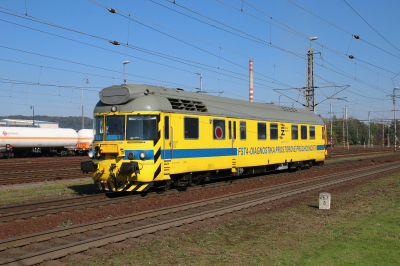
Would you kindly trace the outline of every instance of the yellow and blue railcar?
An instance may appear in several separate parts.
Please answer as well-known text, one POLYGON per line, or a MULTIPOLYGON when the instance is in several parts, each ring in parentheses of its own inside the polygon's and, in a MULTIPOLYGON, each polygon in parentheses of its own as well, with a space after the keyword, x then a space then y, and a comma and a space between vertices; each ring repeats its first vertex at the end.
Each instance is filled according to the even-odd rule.
POLYGON ((89 153, 90 161, 81 163, 82 172, 91 172, 95 183, 101 191, 145 191, 154 186, 167 188, 171 185, 185 186, 209 179, 211 175, 224 174, 239 175, 245 173, 256 173, 272 170, 299 168, 304 165, 323 164, 326 156, 326 129, 323 120, 310 111, 268 104, 251 102, 160 87, 144 85, 118 85, 104 88, 100 93, 100 100, 94 109, 94 150, 89 153))

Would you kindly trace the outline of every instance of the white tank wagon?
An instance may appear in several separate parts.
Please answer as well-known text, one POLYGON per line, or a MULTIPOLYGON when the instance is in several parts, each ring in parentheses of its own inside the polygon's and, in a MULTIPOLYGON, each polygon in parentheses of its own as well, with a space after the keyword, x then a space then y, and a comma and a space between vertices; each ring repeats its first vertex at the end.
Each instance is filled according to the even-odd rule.
POLYGON ((92 146, 94 135, 93 129, 82 129, 78 131, 78 142, 74 150, 80 153, 90 151, 92 146))
POLYGON ((0 158, 7 158, 14 157, 14 154, 18 156, 28 156, 33 154, 52 155, 59 155, 66 156, 72 153, 69 151, 75 149, 78 142, 78 134, 74 129, 54 128, 44 128, 22 127, 0 127, 0 158))

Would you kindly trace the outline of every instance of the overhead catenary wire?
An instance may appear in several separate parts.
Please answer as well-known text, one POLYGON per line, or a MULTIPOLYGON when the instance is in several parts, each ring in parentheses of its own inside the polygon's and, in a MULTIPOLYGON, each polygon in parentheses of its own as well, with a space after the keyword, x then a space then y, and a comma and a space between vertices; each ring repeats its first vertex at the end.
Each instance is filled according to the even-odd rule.
MULTIPOLYGON (((344 32, 353 36, 353 37, 357 35, 351 33, 348 31, 325 19, 320 16, 299 5, 290 0, 286 0, 289 2, 307 12, 318 18, 335 27, 344 32)), ((400 59, 400 56, 398 56, 372 43, 358 36, 360 40, 386 53, 399 59, 400 59)))
MULTIPOLYGON (((206 16, 195 11, 185 7, 175 2, 172 2, 168 0, 167 1, 184 9, 194 13, 200 16, 202 16, 206 18, 221 24, 234 29, 235 28, 226 25, 213 19, 206 16)), ((152 0, 149 0, 149 1, 157 4, 164 7, 168 8, 168 9, 181 14, 187 16, 191 18, 200 21, 197 19, 192 17, 175 10, 167 7, 163 5, 152 0)), ((336 51, 340 53, 342 53, 334 49, 323 45, 318 43, 320 45, 332 51, 336 51)), ((362 84, 370 86, 372 88, 377 89, 375 86, 371 86, 371 85, 365 82, 362 84)), ((319 65, 334 72, 336 72, 336 71, 329 69, 322 65, 319 65)), ((378 88, 379 91, 380 90, 386 93, 389 92, 378 88)), ((359 79, 353 79, 356 81, 362 83, 359 79)), ((95 1, 93 0, 89 0, 90 2, 95 1)), ((242 31, 238 30, 236 30, 240 32, 242 31)))
MULTIPOLYGON (((159 53, 154 51, 150 51, 150 50, 129 45, 125 45, 121 43, 117 42, 118 44, 150 54, 154 55, 170 60, 184 64, 194 66, 189 63, 185 62, 181 62, 178 60, 183 60, 202 65, 208 67, 216 69, 218 68, 211 66, 176 57, 159 53)), ((171 68, 179 69, 179 70, 195 74, 196 72, 189 71, 184 69, 174 67, 159 63, 146 59, 140 58, 135 56, 129 55, 130 56, 148 62, 156 63, 157 64, 167 66, 171 68)), ((103 40, 109 41, 108 39, 89 34, 71 29, 71 31, 85 35, 103 40)), ((219 68, 218 70, 226 71, 235 74, 243 76, 247 76, 248 75, 238 73, 231 71, 219 68)), ((240 78, 230 75, 219 72, 216 73, 241 80, 240 78)), ((61 26, 59 27, 63 29, 68 30, 70 29, 66 27, 61 26)), ((257 78, 257 80, 268 82, 273 82, 257 78)), ((197 66, 197 67, 205 70, 209 70, 206 68, 197 66)), ((55 23, 46 23, 48 26, 55 23)), ((52 35, 60 37, 61 36, 49 33, 52 35)), ((257 84, 262 86, 271 87, 261 84, 257 84)), ((102 48, 101 49, 108 50, 110 49, 102 48)), ((85 42, 78 41, 77 42, 83 43, 85 42)), ((31 17, 30 21, 31 20, 35 21, 31 17)), ((36 22, 42 23, 43 22, 37 21, 36 22)), ((118 52, 117 53, 123 54, 124 53, 118 52)), ((71 38, 65 38, 71 40, 71 38)), ((24 16, 20 18, 25 18, 24 16)), ((1 12, 5 13, 2 10, 1 12)), ((111 50, 109 51, 115 52, 111 50)), ((289 87, 289 85, 285 85, 289 87)), ((15 15, 16 14, 10 14, 15 15)))
MULTIPOLYGON (((324 47, 327 49, 339 55, 340 55, 347 60, 351 60, 347 57, 347 53, 344 53, 337 50, 331 47, 322 44, 316 41, 313 41, 317 44, 319 44, 323 49, 324 47)), ((269 23, 271 23, 263 19, 253 15, 247 12, 245 12, 241 10, 223 2, 219 0, 215 0, 226 5, 238 11, 256 18, 264 22, 269 23)), ((388 70, 384 68, 371 63, 369 63, 363 60, 359 60, 359 61, 375 67, 388 72, 391 73, 396 74, 396 73, 390 70, 388 70)), ((291 28, 290 28, 296 35, 308 40, 309 40, 309 37, 291 28)), ((269 17, 271 17, 270 16, 259 9, 252 5, 251 5, 245 1, 242 1, 258 11, 269 17)), ((362 67, 371 71, 375 73, 379 73, 377 72, 372 70, 362 65, 359 65, 362 67)), ((283 25, 288 26, 280 22, 283 25)), ((385 77, 390 78, 390 77, 385 76, 385 77)))
POLYGON ((369 23, 351 6, 346 0, 343 0, 359 17, 372 29, 383 39, 394 48, 398 51, 400 52, 400 50, 390 42, 381 34, 369 23))
MULTIPOLYGON (((388 91, 383 91, 383 90, 376 87, 360 80, 352 77, 346 74, 335 71, 322 65, 321 66, 329 70, 345 76, 363 84, 371 87, 371 88, 380 90, 386 93, 388 91)), ((105 5, 93 0, 88 0, 104 7, 108 7, 109 6, 105 5)), ((200 15, 203 16, 205 15, 203 15, 198 13, 192 10, 188 9, 190 11, 200 15)), ((162 5, 151 0, 149 0, 164 7, 166 6, 162 5)), ((329 49, 330 50, 337 51, 332 48, 328 47, 329 49)), ((210 18, 205 16, 206 18, 210 19, 214 21, 216 21, 210 18)), ((173 10, 174 11, 180 13, 179 11, 173 10)), ((183 8, 187 9, 188 8, 183 7, 183 8)), ((184 14, 182 15, 186 15, 186 16, 188 15, 184 14)), ((228 25, 222 24, 226 26, 228 25)), ((322 47, 326 47, 328 46, 324 46, 322 47)), ((179 6, 182 7, 180 4, 179 6)), ((166 8, 171 9, 167 7, 166 7, 166 8)), ((174 4, 176 4, 175 2, 174 4)), ((193 19, 195 19, 194 17, 193 19)), ((376 71, 375 73, 377 73, 376 71)))
MULTIPOLYGON (((78 31, 73 30, 74 32, 78 32, 84 34, 86 34, 78 31)), ((375 86, 372 86, 368 84, 369 86, 375 89, 375 86)), ((68 29, 68 28, 60 26, 62 27, 60 28, 67 29, 68 29)), ((99 37, 100 38, 104 40, 108 40, 107 39, 99 37)), ((355 79, 356 81, 361 82, 359 79, 357 79, 359 80, 355 79)), ((92 36, 96 37, 96 36, 88 34, 90 35, 88 36, 92 36)), ((237 78, 229 75, 228 75, 229 76, 235 78, 237 78)), ((268 87, 272 88, 273 87, 267 86, 268 87)), ((50 23, 48 24, 52 24, 54 23, 50 23)), ((320 65, 323 67, 324 67, 324 66, 320 65)), ((331 68, 330 70, 332 71, 331 68)), ((327 69, 329 69, 328 67, 327 69)), ((207 70, 206 68, 205 70, 207 70)), ((92 1, 93 0, 91 0, 91 1, 92 1)), ((152 0, 150 0, 150 1, 151 1, 152 0)), ((325 67, 325 68, 326 68, 327 67, 325 67)), ((204 69, 204 68, 203 67, 203 69, 204 69)), ((181 70, 182 70, 182 69, 181 68, 181 70)), ((334 72, 335 72, 335 71, 334 70, 334 72)), ((220 74, 221 74, 221 73, 220 72, 220 74)), ((343 75, 343 74, 342 73, 342 75, 343 75)), ((345 76, 346 76, 346 75, 345 74, 345 76)), ((348 78, 348 75, 347 76, 348 78)), ((264 81, 265 81, 265 80, 264 79, 264 81)), ((268 82, 268 81, 267 80, 267 82, 268 82)), ((260 85, 260 84, 259 83, 259 85, 260 85)), ((264 84, 264 86, 265 86, 265 85, 264 84)), ((287 84, 287 86, 288 86, 288 85, 287 84)), ((386 91, 385 92, 386 94, 386 91)))

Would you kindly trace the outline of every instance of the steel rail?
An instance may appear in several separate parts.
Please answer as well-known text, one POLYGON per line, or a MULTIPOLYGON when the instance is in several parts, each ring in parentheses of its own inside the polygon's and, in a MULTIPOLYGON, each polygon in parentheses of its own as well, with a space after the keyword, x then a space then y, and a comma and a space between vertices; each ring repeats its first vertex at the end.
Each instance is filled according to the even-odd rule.
POLYGON ((80 168, 58 168, 56 169, 49 169, 28 171, 18 172, 8 172, 10 173, 4 172, 0 172, 0 179, 5 179, 3 180, 14 178, 34 177, 53 173, 58 173, 65 174, 62 172, 72 173, 73 169, 73 173, 80 172, 80 168))
POLYGON ((26 183, 30 183, 48 181, 62 180, 73 179, 89 177, 91 176, 89 174, 75 173, 67 173, 61 174, 53 173, 55 174, 43 175, 35 177, 22 177, 10 179, 0 179, 0 185, 8 185, 26 183))
POLYGON ((156 221, 155 223, 124 230, 123 228, 108 234, 44 250, 1 261, 0 265, 30 265, 40 263, 46 260, 59 258, 75 252, 81 252, 93 248, 101 247, 110 243, 120 242, 132 237, 136 237, 147 234, 200 221, 210 218, 227 214, 292 196, 347 182, 400 168, 400 165, 395 165, 390 167, 372 170, 365 173, 359 173, 352 176, 348 176, 338 179, 315 184, 299 188, 294 184, 292 184, 294 188, 285 192, 278 192, 272 195, 267 193, 274 191, 274 187, 270 187, 243 192, 232 195, 228 195, 180 205, 116 218, 108 220, 85 224, 62 229, 48 231, 41 233, 11 239, 0 242, 0 250, 5 250, 6 248, 22 246, 32 243, 41 242, 56 237, 61 237, 70 235, 73 233, 81 233, 98 229, 107 228, 113 225, 125 224, 130 222, 179 212, 183 217, 176 218, 172 217, 171 219, 162 221, 156 221), (203 210, 195 210, 191 212, 187 210, 203 207, 203 210), (239 197, 244 202, 234 203, 239 197), (259 198, 253 199, 253 195, 259 195, 259 198), (230 206, 221 206, 221 204, 227 204, 230 206))
MULTIPOLYGON (((0 207, 0 222, 4 222, 29 218, 32 217, 38 217, 46 215, 83 209, 131 201, 138 199, 144 199, 141 194, 131 195, 125 196, 118 193, 105 193, 103 194, 91 195, 74 198, 48 201, 24 204, 0 207), (109 198, 112 196, 116 196, 116 198, 109 198)), ((342 172, 329 174, 322 177, 326 178, 330 178, 361 171, 364 169, 368 171, 375 168, 380 168, 382 165, 376 165, 374 166, 366 167, 342 172)), ((241 179, 236 179, 234 183, 251 182, 251 180, 266 177, 273 177, 276 175, 282 175, 282 173, 278 173, 265 176, 248 177, 241 179)), ((301 184, 305 182, 311 182, 315 179, 322 178, 320 177, 314 177, 316 178, 297 181, 285 184, 281 184, 274 187, 280 186, 284 187, 288 184, 301 184)), ((221 185, 221 182, 208 184, 207 188, 214 188, 221 185)), ((200 185, 193 187, 188 187, 187 190, 193 190, 204 189, 202 185, 200 185)), ((147 193, 148 197, 158 196, 158 192, 147 193)), ((181 189, 180 188, 167 192, 171 193, 175 193, 181 189)), ((394 163, 385 164, 385 165, 396 164, 394 163)), ((222 185, 224 185, 225 181, 222 181, 222 185)))

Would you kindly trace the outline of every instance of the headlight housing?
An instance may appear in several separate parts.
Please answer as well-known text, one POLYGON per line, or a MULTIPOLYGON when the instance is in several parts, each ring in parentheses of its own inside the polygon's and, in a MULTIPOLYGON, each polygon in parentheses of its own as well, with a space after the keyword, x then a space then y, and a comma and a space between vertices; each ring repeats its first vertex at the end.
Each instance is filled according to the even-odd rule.
POLYGON ((131 160, 135 159, 135 153, 134 152, 130 152, 128 155, 128 159, 131 160))
POLYGON ((95 152, 94 151, 90 151, 89 153, 88 151, 88 155, 90 159, 93 159, 95 156, 95 152))
POLYGON ((144 160, 146 157, 146 153, 143 151, 142 151, 139 156, 141 160, 144 160))

